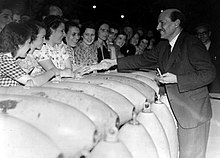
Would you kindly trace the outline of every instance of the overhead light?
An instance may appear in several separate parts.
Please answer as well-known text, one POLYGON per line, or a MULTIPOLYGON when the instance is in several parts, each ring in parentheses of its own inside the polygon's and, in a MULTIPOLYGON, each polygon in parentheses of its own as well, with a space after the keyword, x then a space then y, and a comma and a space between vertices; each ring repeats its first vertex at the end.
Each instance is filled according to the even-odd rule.
POLYGON ((124 15, 122 13, 121 18, 124 18, 124 15))
POLYGON ((96 5, 93 5, 93 9, 96 9, 96 5))

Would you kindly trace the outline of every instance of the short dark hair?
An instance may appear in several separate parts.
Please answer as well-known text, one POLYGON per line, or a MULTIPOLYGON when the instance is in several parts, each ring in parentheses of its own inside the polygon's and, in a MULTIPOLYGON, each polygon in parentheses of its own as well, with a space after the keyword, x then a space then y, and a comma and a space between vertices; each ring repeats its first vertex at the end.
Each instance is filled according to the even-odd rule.
POLYGON ((151 37, 150 39, 145 33, 144 35, 140 37, 138 44, 139 45, 142 40, 145 39, 148 41, 147 47, 148 45, 149 47, 150 41, 151 37))
POLYGON ((94 29, 96 33, 96 28, 95 24, 91 21, 89 21, 85 23, 82 25, 81 31, 81 35, 83 35, 83 34, 87 28, 94 29))
POLYGON ((107 24, 109 27, 110 29, 110 22, 106 20, 99 20, 96 24, 96 29, 98 33, 99 28, 104 24, 107 24))
POLYGON ((134 32, 134 28, 136 28, 131 24, 129 22, 125 22, 125 23, 121 25, 121 30, 124 30, 125 27, 130 27, 134 32))
POLYGON ((124 35, 126 38, 127 41, 127 35, 123 30, 119 30, 119 34, 118 32, 116 39, 119 35, 124 35))
POLYGON ((12 56, 16 56, 17 51, 18 49, 18 45, 24 45, 27 40, 31 37, 31 30, 24 25, 23 23, 18 23, 12 22, 8 24, 7 24, 0 33, 0 52, 2 53, 11 52, 12 54, 12 56))
MULTIPOLYGON (((78 23, 75 22, 70 20, 71 21, 66 21, 65 24, 65 33, 67 34, 69 30, 71 27, 75 27, 79 29, 81 33, 81 30, 78 23)), ((66 40, 66 36, 64 39, 63 37, 63 41, 66 45, 67 44, 66 40)))
POLYGON ((207 23, 200 23, 195 27, 195 31, 200 28, 205 28, 208 32, 211 31, 211 25, 207 23))
POLYGON ((178 18, 180 21, 180 27, 183 28, 185 27, 186 18, 184 14, 180 11, 179 10, 175 10, 171 12, 170 17, 171 21, 176 21, 178 18))
POLYGON ((59 16, 51 15, 50 15, 46 17, 45 18, 43 21, 45 24, 47 28, 46 27, 46 32, 45 39, 48 40, 52 33, 51 29, 55 29, 54 30, 58 28, 62 22, 64 25, 65 23, 64 19, 59 16))
POLYGON ((65 22, 65 33, 67 34, 70 28, 73 27, 78 27, 76 28, 80 29, 79 25, 75 22, 73 21, 69 21, 65 22))

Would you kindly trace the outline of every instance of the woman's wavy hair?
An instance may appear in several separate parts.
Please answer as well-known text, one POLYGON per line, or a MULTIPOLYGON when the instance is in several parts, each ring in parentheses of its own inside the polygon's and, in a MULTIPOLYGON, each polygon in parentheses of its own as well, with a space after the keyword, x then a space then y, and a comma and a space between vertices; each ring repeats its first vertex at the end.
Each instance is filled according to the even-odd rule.
MULTIPOLYGON (((144 39, 148 41, 147 47, 149 46, 150 43, 150 40, 152 37, 150 38, 145 34, 139 38, 139 41, 137 45, 139 45, 143 39, 144 40, 144 39)), ((154 36, 153 37, 154 37, 154 36)))
POLYGON ((39 33, 41 29, 45 29, 46 31, 46 25, 42 22, 34 20, 29 20, 24 22, 25 26, 29 28, 31 31, 31 41, 30 41, 31 43, 36 40, 37 36, 39 33))
POLYGON ((12 22, 8 24, 4 27, 4 28, 0 33, 0 53, 6 53, 11 52, 13 57, 16 56, 17 51, 19 47, 17 46, 22 45, 24 45, 27 40, 31 37, 31 30, 24 25, 23 23, 18 23, 12 22))
MULTIPOLYGON (((84 33, 85 33, 85 30, 89 28, 89 29, 94 29, 95 30, 95 33, 97 32, 96 27, 95 25, 94 22, 91 21, 89 21, 83 24, 81 29, 81 36, 83 36, 84 33)), ((95 35, 96 35, 96 34, 95 35)))
MULTIPOLYGON (((79 29, 81 31, 79 26, 76 22, 72 21, 66 21, 65 24, 65 33, 67 34, 69 30, 71 27, 75 27, 79 29)), ((66 36, 64 39, 63 37, 63 41, 66 45, 67 44, 66 40, 66 36)))
POLYGON ((75 27, 79 29, 81 28, 79 26, 76 22, 72 21, 69 21, 65 22, 65 33, 67 34, 69 30, 71 27, 75 27))
POLYGON ((59 16, 51 15, 47 16, 43 21, 45 23, 46 27, 46 32, 45 39, 48 40, 52 33, 52 29, 55 30, 58 28, 61 23, 62 23, 66 24, 65 23, 64 19, 59 16))
POLYGON ((95 41, 98 40, 98 36, 100 27, 104 24, 107 24, 109 27, 110 29, 110 25, 111 26, 109 21, 101 19, 102 20, 97 21, 95 25, 96 29, 96 36, 95 41))

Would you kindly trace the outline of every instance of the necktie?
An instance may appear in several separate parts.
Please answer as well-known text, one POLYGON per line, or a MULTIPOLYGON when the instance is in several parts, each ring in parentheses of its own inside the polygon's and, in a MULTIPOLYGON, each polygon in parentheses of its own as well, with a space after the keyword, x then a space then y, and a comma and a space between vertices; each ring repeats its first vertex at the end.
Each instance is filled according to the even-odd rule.
POLYGON ((171 45, 169 43, 167 50, 168 48, 168 60, 172 52, 171 51, 171 45))

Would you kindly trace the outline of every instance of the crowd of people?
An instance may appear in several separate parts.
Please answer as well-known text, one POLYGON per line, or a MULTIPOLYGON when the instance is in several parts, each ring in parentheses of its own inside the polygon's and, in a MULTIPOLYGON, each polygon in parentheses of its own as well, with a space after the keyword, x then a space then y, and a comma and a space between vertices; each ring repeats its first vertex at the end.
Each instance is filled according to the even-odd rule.
MULTIPOLYGON (((72 77, 82 75, 97 70, 105 69, 105 64, 100 62, 104 59, 114 59, 137 54, 142 54, 156 46, 157 39, 152 30, 146 31, 141 27, 135 28, 130 25, 119 26, 108 21, 89 21, 82 24, 73 19, 66 19, 63 15, 62 11, 58 6, 51 5, 46 16, 42 16, 42 20, 37 20, 30 17, 18 15, 14 16, 13 12, 7 8, 1 10, 0 18, 1 38, 1 51, 2 59, 1 72, 0 85, 2 86, 25 85, 26 81, 32 79, 34 85, 40 85, 52 78, 59 76, 64 77, 72 77), (4 65, 9 65, 8 60, 4 61, 5 54, 15 54, 21 50, 23 51, 22 47, 26 47, 26 51, 23 56, 11 56, 11 59, 16 66, 16 71, 20 72, 19 76, 13 76, 4 69, 4 65), (43 78, 44 82, 42 81, 36 84, 37 76, 45 74, 49 71, 53 72, 54 76, 46 77, 43 78), (13 42, 19 38, 24 38, 25 33, 30 32, 28 36, 30 38, 25 37, 24 43, 19 43, 13 42), (17 78, 28 75, 30 76, 21 81, 17 78), (6 46, 12 48, 17 48, 16 50, 12 50, 4 48, 6 46), (30 40, 29 44, 24 45, 27 40, 30 40), (19 26, 23 28, 23 30, 18 30, 19 26), (12 31, 7 31, 9 26, 12 31)), ((14 74, 15 70, 9 70, 14 74)))
POLYGON ((97 23, 90 21, 82 24, 72 20, 63 18, 62 10, 56 6, 52 6, 48 12, 48 16, 42 17, 42 21, 36 21, 35 19, 21 18, 13 19, 13 14, 7 9, 1 10, 0 19, 0 86, 15 86, 19 85, 34 86, 39 86, 52 79, 53 80, 62 77, 78 77, 97 70, 106 70, 117 64, 117 70, 138 69, 145 67, 159 68, 163 74, 156 79, 161 83, 161 87, 167 94, 170 104, 178 123, 179 151, 180 158, 205 158, 210 122, 212 114, 209 92, 219 92, 219 77, 214 77, 219 74, 219 47, 210 40, 211 31, 208 25, 198 25, 195 29, 195 35, 191 35, 184 31, 185 17, 183 13, 176 9, 168 9, 164 11, 159 15, 157 29, 161 35, 159 41, 155 35, 154 30, 146 30, 140 27, 135 28, 130 25, 118 26, 107 21, 100 21, 97 23))

